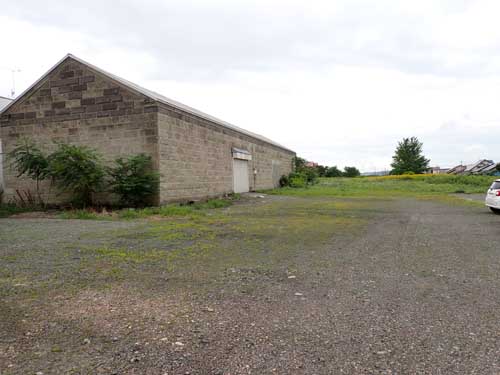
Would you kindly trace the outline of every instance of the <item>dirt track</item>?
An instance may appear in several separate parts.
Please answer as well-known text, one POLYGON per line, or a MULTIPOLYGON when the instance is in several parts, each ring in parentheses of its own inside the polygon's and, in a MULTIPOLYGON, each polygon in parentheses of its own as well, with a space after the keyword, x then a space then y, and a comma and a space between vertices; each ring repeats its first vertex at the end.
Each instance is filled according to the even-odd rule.
POLYGON ((244 204, 230 208, 218 216, 187 223, 111 222, 68 221, 44 219, 0 219, 0 374, 58 373, 151 374, 294 374, 371 373, 496 374, 500 372, 500 218, 481 208, 413 200, 378 201, 269 198, 256 205, 244 204), (171 256, 180 243, 191 255, 171 256), (129 252, 140 248, 142 258, 129 252), (149 234, 150 226, 159 225, 149 234))

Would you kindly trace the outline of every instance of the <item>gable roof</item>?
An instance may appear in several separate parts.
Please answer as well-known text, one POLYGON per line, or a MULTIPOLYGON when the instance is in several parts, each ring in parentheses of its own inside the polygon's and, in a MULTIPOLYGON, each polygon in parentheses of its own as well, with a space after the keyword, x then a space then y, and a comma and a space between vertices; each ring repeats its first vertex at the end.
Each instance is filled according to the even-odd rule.
POLYGON ((478 171, 484 168, 485 167, 489 166, 492 164, 494 164, 492 160, 483 159, 469 165, 467 165, 467 167, 464 171, 464 173, 473 173, 478 171))
POLYGON ((221 126, 251 137, 293 153, 293 151, 261 135, 251 132, 193 108, 184 104, 142 87, 138 85, 99 68, 71 54, 68 54, 57 63, 22 93, 4 107, 0 107, 0 114, 6 111, 12 106, 19 101, 49 75, 60 65, 68 59, 72 59, 96 72, 109 78, 135 92, 143 95, 157 102, 162 103, 174 108, 190 114, 202 119, 204 119, 221 126))
POLYGON ((0 112, 14 100, 6 97, 0 96, 0 112))
POLYGON ((482 173, 486 173, 492 171, 496 169, 498 164, 496 163, 494 163, 486 167, 479 170, 478 172, 482 173))
POLYGON ((461 164, 459 165, 458 165, 449 169, 447 173, 450 174, 458 174, 462 172, 466 169, 466 166, 461 164))

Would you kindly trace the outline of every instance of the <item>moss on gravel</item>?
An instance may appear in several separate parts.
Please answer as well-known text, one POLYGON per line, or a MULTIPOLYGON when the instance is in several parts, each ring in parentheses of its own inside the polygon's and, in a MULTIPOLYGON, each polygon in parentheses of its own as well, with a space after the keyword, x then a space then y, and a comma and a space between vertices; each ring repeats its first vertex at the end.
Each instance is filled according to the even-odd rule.
POLYGON ((251 200, 222 209, 194 210, 181 214, 108 221, 78 220, 4 220, 0 229, 0 345, 1 352, 0 371, 8 373, 7 364, 14 363, 13 373, 64 373, 69 372, 94 373, 97 367, 102 373, 155 372, 184 373, 230 371, 238 374, 237 363, 250 363, 255 373, 266 373, 286 362, 286 373, 292 373, 303 365, 304 373, 326 373, 355 372, 351 364, 356 362, 362 369, 372 369, 384 352, 398 372, 408 372, 409 367, 399 366, 416 358, 418 362, 436 364, 432 355, 446 355, 437 350, 440 336, 452 343, 455 332, 466 332, 453 326, 462 308, 475 307, 463 315, 467 326, 484 324, 483 336, 492 331, 486 319, 470 319, 477 306, 493 313, 490 297, 482 305, 477 289, 489 297, 497 295, 498 265, 492 224, 487 228, 490 218, 473 206, 467 207, 444 195, 419 195, 419 199, 395 199, 382 195, 375 199, 364 195, 340 198, 316 193, 312 195, 287 197, 275 196, 251 200), (412 345, 420 339, 430 344, 428 353, 412 345), (436 317, 440 318, 439 332, 426 331, 436 317), (277 359, 275 348, 289 357, 277 359), (460 241, 450 242, 451 235, 460 236, 460 241), (396 349, 390 353, 385 349, 393 343, 396 349), (411 323, 411 330, 400 329, 411 323), (92 344, 83 344, 88 337, 92 344), (463 228, 472 230, 464 235, 463 228))

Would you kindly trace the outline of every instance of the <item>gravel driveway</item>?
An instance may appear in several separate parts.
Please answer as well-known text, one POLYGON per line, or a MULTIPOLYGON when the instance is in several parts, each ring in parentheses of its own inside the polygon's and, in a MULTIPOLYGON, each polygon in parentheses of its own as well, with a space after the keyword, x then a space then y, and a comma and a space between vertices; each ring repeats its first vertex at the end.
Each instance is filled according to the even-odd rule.
POLYGON ((169 220, 165 223, 0 219, 0 374, 67 373, 144 374, 500 374, 500 218, 479 207, 406 199, 389 200, 301 199, 280 197, 280 201, 264 200, 256 205, 239 205, 195 223, 169 220), (141 259, 134 252, 146 243, 141 259))

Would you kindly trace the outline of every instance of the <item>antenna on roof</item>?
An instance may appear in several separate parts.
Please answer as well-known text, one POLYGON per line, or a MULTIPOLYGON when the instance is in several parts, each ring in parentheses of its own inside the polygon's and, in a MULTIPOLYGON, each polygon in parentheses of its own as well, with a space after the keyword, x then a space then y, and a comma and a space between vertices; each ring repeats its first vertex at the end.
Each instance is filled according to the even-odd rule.
POLYGON ((15 96, 15 73, 17 73, 21 72, 21 70, 17 68, 13 68, 15 69, 11 69, 12 76, 12 80, 11 97, 14 98, 15 96))
POLYGON ((21 72, 21 69, 17 68, 5 67, 0 67, 0 69, 4 70, 8 70, 11 72, 12 78, 11 97, 14 98, 15 96, 15 74, 21 72))

